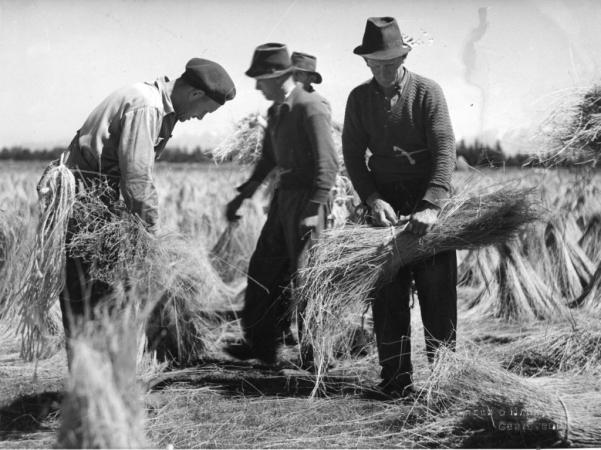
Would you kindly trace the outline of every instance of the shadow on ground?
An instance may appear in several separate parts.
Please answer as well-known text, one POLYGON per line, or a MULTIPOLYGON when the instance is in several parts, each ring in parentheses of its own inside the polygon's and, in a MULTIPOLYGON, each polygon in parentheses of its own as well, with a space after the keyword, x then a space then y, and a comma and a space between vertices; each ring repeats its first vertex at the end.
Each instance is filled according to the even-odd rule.
MULTIPOLYGON (((194 367, 165 373, 157 383, 153 385, 153 390, 161 390, 175 383, 197 387, 201 386, 214 387, 216 391, 226 396, 247 396, 262 397, 267 396, 290 397, 310 397, 315 385, 315 376, 306 371, 298 370, 292 367, 288 368, 274 367, 251 362, 236 362, 219 360, 215 359, 194 367)), ((324 377, 322 387, 319 392, 319 396, 348 395, 361 394, 364 390, 358 377, 338 376, 332 374, 324 377)))
POLYGON ((14 400, 9 404, 0 408, 0 440, 6 439, 16 434, 28 433, 49 430, 50 428, 43 423, 59 411, 62 398, 62 392, 44 392, 36 394, 23 396, 14 400))

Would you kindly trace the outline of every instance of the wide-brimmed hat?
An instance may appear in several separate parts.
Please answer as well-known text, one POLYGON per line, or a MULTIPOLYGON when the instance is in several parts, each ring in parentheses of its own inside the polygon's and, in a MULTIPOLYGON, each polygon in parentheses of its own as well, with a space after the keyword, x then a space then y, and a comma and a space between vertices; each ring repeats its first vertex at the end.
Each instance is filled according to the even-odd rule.
POLYGON ((301 71, 309 73, 314 75, 314 83, 318 84, 322 82, 322 77, 316 70, 316 57, 312 55, 300 52, 293 52, 291 56, 291 61, 295 71, 301 71))
POLYGON ((290 72, 294 69, 288 50, 285 44, 277 43, 267 43, 257 47, 254 52, 250 68, 245 72, 247 76, 258 79, 274 78, 290 72))
POLYGON ((380 59, 382 60, 395 58, 405 55, 411 50, 411 46, 405 43, 402 37, 400 30, 396 21, 393 17, 372 17, 367 20, 363 38, 362 44, 354 49, 355 54, 372 59, 380 59))

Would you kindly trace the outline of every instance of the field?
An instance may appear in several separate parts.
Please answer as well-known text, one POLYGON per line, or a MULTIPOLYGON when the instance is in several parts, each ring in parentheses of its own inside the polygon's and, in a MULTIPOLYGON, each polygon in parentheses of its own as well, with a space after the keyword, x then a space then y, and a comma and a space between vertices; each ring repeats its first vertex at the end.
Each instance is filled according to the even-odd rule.
MULTIPOLYGON (((325 377, 318 396, 312 396, 316 376, 297 368, 298 352, 294 347, 284 348, 280 365, 270 366, 230 360, 221 350, 225 342, 241 334, 235 313, 241 306, 245 267, 265 217, 266 197, 261 193, 242 207, 243 223, 234 232, 239 243, 225 267, 213 259, 211 267, 202 265, 226 228, 224 209, 247 170, 235 165, 158 165, 156 175, 161 207, 161 228, 186 236, 187 252, 197 258, 199 266, 185 268, 211 281, 212 291, 204 290, 198 302, 211 306, 213 320, 205 322, 203 356, 193 362, 167 367, 152 360, 143 370, 138 363, 138 409, 146 447, 340 447, 470 447, 601 446, 601 343, 599 277, 601 219, 600 176, 583 171, 525 169, 456 172, 454 182, 456 192, 512 181, 514 186, 534 186, 534 197, 542 204, 541 221, 525 230, 517 241, 475 251, 460 251, 458 343, 457 354, 442 354, 432 369, 426 360, 419 307, 412 308, 413 359, 416 385, 421 395, 409 400, 383 401, 369 399, 369 387, 378 382, 378 365, 369 312, 355 319, 364 326, 364 351, 340 357, 325 377)), ((43 358, 26 361, 15 321, 0 320, 0 448, 37 448, 55 446, 61 425, 61 403, 68 404, 64 392, 70 390, 65 352, 60 342, 51 341, 43 358)), ((5 225, 22 241, 33 238, 37 213, 35 185, 44 165, 12 164, 0 166, 0 211, 5 225)), ((24 261, 9 261, 13 268, 24 267, 24 261)))

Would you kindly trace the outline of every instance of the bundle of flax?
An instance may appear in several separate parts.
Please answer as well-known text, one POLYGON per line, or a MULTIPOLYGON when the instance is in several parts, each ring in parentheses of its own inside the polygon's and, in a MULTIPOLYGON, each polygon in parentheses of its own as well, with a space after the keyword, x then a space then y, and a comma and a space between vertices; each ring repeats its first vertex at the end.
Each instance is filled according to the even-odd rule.
POLYGON ((578 243, 582 248, 591 261, 597 261, 601 260, 601 214, 594 214, 586 224, 585 228, 578 242, 578 243))
POLYGON ((515 342, 507 352, 503 365, 509 369, 521 374, 538 376, 560 372, 581 373, 590 373, 597 374, 601 372, 601 330, 598 317, 581 316, 573 323, 547 324, 542 329, 533 331, 527 336, 515 342))
POLYGON ((74 210, 74 218, 78 225, 67 247, 72 256, 80 257, 90 265, 90 278, 108 283, 117 290, 125 287, 130 301, 135 301, 138 306, 150 310, 145 317, 149 348, 157 351, 161 359, 175 360, 181 363, 196 361, 204 354, 211 330, 216 326, 216 315, 212 314, 216 304, 222 304, 233 298, 237 291, 224 283, 212 266, 209 256, 200 243, 192 242, 180 235, 172 233, 161 233, 154 235, 148 232, 138 217, 128 212, 122 204, 114 203, 109 207, 95 196, 84 193, 74 210))
POLYGON ((39 200, 41 211, 33 247, 28 259, 19 292, 19 309, 20 321, 19 330, 22 335, 22 356, 29 360, 41 357, 46 351, 44 347, 52 328, 61 329, 52 321, 57 317, 49 313, 64 285, 65 243, 68 223, 75 198, 75 178, 62 160, 51 164, 44 173, 38 185, 39 200))
POLYGON ((571 306, 577 306, 589 312, 597 313, 601 312, 601 262, 597 267, 588 285, 583 290, 580 296, 571 302, 571 306))
POLYGON ((211 334, 218 330, 223 320, 216 311, 234 299, 238 289, 226 285, 215 270, 206 251, 199 245, 195 245, 178 235, 161 235, 150 249, 144 263, 146 270, 137 285, 136 295, 148 304, 156 304, 148 320, 146 329, 150 348, 156 350, 160 359, 168 359, 184 365, 196 362, 205 356, 207 351, 211 350, 210 344, 218 339, 211 334))
POLYGON ((14 215, 10 215, 0 209, 0 320, 12 318, 15 312, 14 289, 17 283, 16 277, 21 275, 17 267, 19 260, 17 254, 19 250, 19 234, 17 230, 24 226, 14 215))
POLYGON ((503 369, 497 364, 481 356, 476 347, 469 345, 461 351, 453 352, 445 348, 440 350, 428 381, 422 389, 423 396, 430 412, 435 416, 457 417, 455 426, 464 427, 477 419, 481 419, 476 426, 483 429, 483 421, 487 422, 487 427, 494 430, 506 430, 538 433, 549 445, 563 442, 564 445, 587 446, 598 444, 601 438, 601 392, 578 392, 574 387, 564 389, 557 383, 547 386, 532 379, 524 378, 503 369))
POLYGON ((552 287, 555 291, 567 299, 572 300, 579 296, 584 288, 589 282, 594 272, 594 266, 578 242, 581 232, 574 219, 570 216, 563 218, 554 215, 550 221, 543 225, 536 227, 532 227, 532 232, 526 236, 526 250, 529 259, 547 285, 552 287))
POLYGON ((85 324, 70 341, 71 364, 70 374, 61 408, 61 424, 58 434, 58 448, 138 448, 146 446, 143 424, 144 412, 140 386, 136 382, 136 359, 137 347, 136 324, 139 320, 131 307, 123 308, 121 304, 111 312, 105 311, 96 321, 85 324))
POLYGON ((260 201, 253 199, 249 199, 243 204, 242 218, 238 221, 228 223, 226 227, 211 250, 210 254, 210 258, 217 272, 225 282, 230 282, 242 277, 246 276, 249 261, 259 236, 265 220, 265 215, 260 201))
POLYGON ((314 348, 319 380, 333 356, 333 347, 338 338, 353 321, 348 316, 349 312, 361 309, 361 305, 370 298, 375 289, 398 271, 401 266, 411 264, 440 252, 453 249, 471 249, 503 242, 515 236, 522 226, 539 219, 539 213, 531 198, 531 190, 507 187, 497 187, 487 193, 467 198, 451 198, 443 208, 437 224, 424 237, 419 237, 401 227, 393 228, 378 228, 359 226, 328 230, 311 250, 307 267, 300 272, 299 296, 305 307, 304 315, 307 329, 303 339, 314 348))
POLYGON ((218 161, 234 161, 243 164, 248 164, 256 162, 260 157, 262 149, 265 128, 267 124, 265 117, 259 114, 254 113, 246 116, 237 123, 234 132, 218 145, 212 152, 212 157, 218 161))
MULTIPOLYGON (((240 120, 236 125, 234 132, 219 144, 211 153, 212 157, 218 162, 229 161, 233 161, 242 164, 251 164, 257 161, 261 156, 263 140, 267 126, 267 121, 266 117, 260 114, 252 113, 240 120)), ((339 163, 343 164, 341 151, 342 143, 341 144, 342 126, 332 120, 331 127, 331 132, 333 141, 339 157, 339 163)))
MULTIPOLYGON (((566 316, 568 303, 559 296, 538 276, 536 271, 529 261, 522 253, 517 243, 514 241, 497 245, 490 250, 499 254, 494 260, 498 263, 494 265, 486 262, 482 264, 487 282, 480 292, 468 305, 468 313, 483 316, 497 317, 505 320, 526 321, 542 319, 554 319, 566 316)), ((492 259, 487 260, 492 263, 492 259)))

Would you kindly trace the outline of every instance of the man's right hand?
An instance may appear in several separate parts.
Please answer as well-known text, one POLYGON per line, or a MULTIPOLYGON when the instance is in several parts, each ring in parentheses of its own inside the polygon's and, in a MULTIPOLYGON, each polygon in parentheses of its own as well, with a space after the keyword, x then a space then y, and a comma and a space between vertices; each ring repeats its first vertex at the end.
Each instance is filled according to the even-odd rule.
POLYGON ((379 197, 380 196, 373 195, 366 201, 371 210, 371 216, 376 226, 392 226, 397 224, 398 220, 397 216, 393 208, 390 204, 379 197))
POLYGON ((233 222, 237 221, 242 217, 236 213, 239 209, 246 197, 241 194, 239 194, 232 200, 227 204, 226 211, 226 217, 229 222, 233 222))

